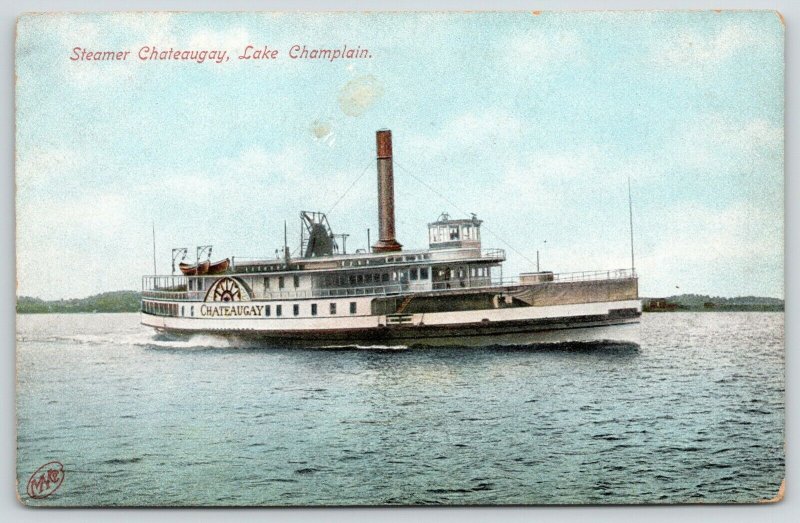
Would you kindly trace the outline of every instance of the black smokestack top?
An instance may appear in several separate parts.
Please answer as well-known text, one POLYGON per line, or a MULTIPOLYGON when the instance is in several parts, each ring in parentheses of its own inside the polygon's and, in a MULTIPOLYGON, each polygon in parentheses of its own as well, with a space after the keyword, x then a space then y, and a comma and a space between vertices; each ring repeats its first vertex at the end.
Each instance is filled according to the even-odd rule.
POLYGON ((391 130, 378 130, 376 134, 377 156, 378 190, 379 225, 379 241, 372 247, 374 252, 389 252, 400 251, 403 247, 395 240, 395 226, 394 203, 392 148, 391 130))

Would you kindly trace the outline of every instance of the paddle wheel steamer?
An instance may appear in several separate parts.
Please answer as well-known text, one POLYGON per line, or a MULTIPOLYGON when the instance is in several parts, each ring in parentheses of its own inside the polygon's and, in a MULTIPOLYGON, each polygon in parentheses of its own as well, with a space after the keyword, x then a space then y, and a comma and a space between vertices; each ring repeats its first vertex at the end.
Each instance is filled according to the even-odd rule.
POLYGON ((634 268, 574 273, 528 272, 512 280, 502 278, 501 264, 507 259, 503 249, 483 249, 481 238, 481 220, 475 217, 456 219, 444 214, 428 225, 428 248, 407 251, 395 238, 393 172, 391 131, 377 131, 379 239, 367 252, 346 253, 323 213, 302 212, 304 231, 299 258, 290 256, 287 246, 280 257, 247 260, 234 257, 214 263, 207 260, 179 266, 183 275, 144 275, 141 323, 159 331, 180 334, 206 333, 250 338, 276 345, 340 346, 345 345, 478 345, 580 341, 636 342, 641 311, 637 277, 634 268))

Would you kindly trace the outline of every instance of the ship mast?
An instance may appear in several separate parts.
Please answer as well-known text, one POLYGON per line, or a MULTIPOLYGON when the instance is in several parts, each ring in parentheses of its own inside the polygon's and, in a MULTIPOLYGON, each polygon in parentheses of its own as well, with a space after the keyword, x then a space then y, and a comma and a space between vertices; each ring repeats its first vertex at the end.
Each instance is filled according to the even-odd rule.
POLYGON ((635 272, 634 247, 633 224, 632 213, 632 202, 631 191, 630 176, 628 176, 628 182, 629 216, 630 242, 631 266, 631 270, 635 272))

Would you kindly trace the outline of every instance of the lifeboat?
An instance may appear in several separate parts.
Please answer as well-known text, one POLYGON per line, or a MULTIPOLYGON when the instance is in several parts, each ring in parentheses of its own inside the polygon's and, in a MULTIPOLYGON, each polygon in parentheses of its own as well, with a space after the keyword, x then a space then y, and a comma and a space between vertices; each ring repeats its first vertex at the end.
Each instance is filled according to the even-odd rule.
POLYGON ((230 265, 230 260, 231 259, 227 258, 213 263, 208 267, 207 274, 219 274, 223 273, 227 271, 230 265))
POLYGON ((181 271, 184 275, 203 275, 209 272, 210 265, 210 261, 206 260, 196 265, 182 263, 178 264, 181 271))

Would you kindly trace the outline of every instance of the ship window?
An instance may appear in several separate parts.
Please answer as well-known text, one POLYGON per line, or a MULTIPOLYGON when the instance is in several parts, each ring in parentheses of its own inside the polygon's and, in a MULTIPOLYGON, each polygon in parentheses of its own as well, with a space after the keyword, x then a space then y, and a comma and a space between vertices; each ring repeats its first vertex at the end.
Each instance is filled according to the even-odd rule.
POLYGON ((276 316, 282 316, 282 305, 276 305, 276 316))
POLYGON ((271 306, 269 305, 265 305, 265 310, 264 315, 268 317, 271 315, 271 306))
POLYGON ((387 273, 383 273, 381 276, 381 281, 384 282, 388 282, 389 280, 389 274, 387 273))
POLYGON ((358 284, 362 284, 364 281, 364 276, 360 274, 358 275, 357 276, 357 282, 358 284))
POLYGON ((263 280, 264 289, 266 290, 270 288, 269 281, 269 277, 264 277, 263 280))
POLYGON ((372 283, 372 274, 366 274, 364 277, 364 282, 367 283, 372 283))
POLYGON ((193 280, 190 279, 189 282, 188 287, 191 292, 193 289, 193 280))
POLYGON ((185 315, 185 310, 184 306, 181 306, 181 311, 180 315, 183 316, 185 315))
POLYGON ((461 231, 462 239, 470 239, 471 235, 471 227, 468 225, 463 225, 461 231))
POLYGON ((192 306, 190 310, 190 314, 193 318, 194 314, 194 306, 192 306))
POLYGON ((356 281, 356 279, 355 275, 350 275, 349 278, 349 282, 351 285, 355 285, 356 281))
POLYGON ((357 311, 357 303, 355 302, 350 302, 350 307, 349 305, 350 313, 351 314, 355 314, 357 311))
POLYGON ((450 240, 458 240, 459 237, 459 233, 458 226, 450 226, 449 231, 449 236, 450 240))
POLYGON ((336 303, 330 303, 329 308, 330 313, 331 315, 335 315, 336 313, 336 303))
POLYGON ((294 316, 298 316, 299 314, 299 304, 293 304, 293 314, 294 316))
POLYGON ((417 280, 418 278, 418 269, 416 268, 412 268, 410 272, 411 281, 412 280, 417 280))
POLYGON ((293 283, 295 288, 298 288, 299 286, 299 277, 298 275, 294 275, 293 278, 293 283))
POLYGON ((284 278, 282 275, 278 280, 279 289, 283 289, 284 287, 284 278))
POLYGON ((317 305, 316 303, 312 303, 311 306, 311 314, 312 316, 316 316, 317 314, 317 305))

